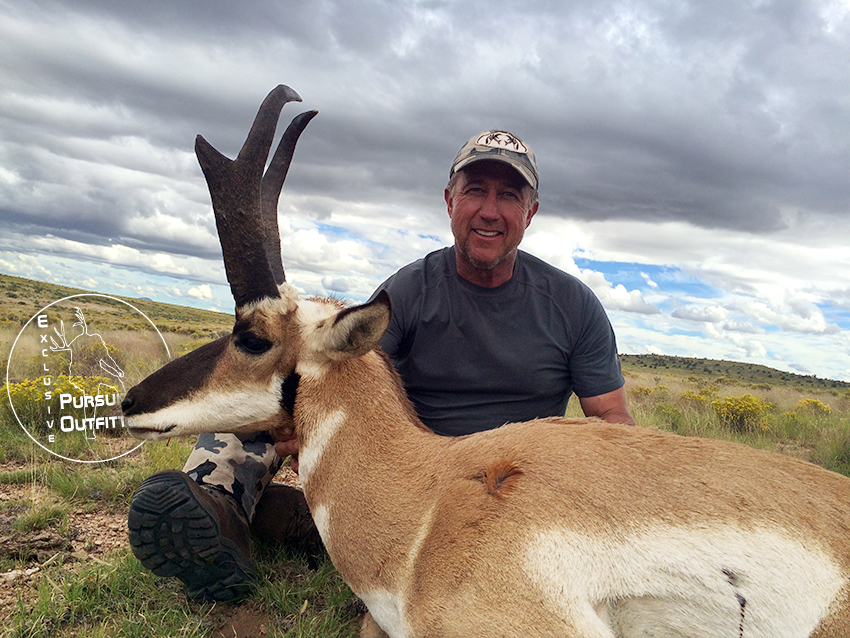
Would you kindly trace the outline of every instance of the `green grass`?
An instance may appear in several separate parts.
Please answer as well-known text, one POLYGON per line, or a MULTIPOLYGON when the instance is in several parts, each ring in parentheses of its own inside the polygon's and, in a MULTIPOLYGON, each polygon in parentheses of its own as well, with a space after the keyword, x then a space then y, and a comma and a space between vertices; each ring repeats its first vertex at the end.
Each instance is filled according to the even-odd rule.
POLYGON ((842 389, 806 389, 794 383, 787 385, 767 385, 760 383, 730 381, 727 376, 714 379, 666 372, 664 376, 626 368, 626 385, 631 411, 640 425, 674 432, 680 435, 729 440, 758 448, 786 454, 819 464, 833 471, 850 476, 850 392, 842 389), (727 419, 729 406, 741 407, 740 418, 727 419))
MULTIPOLYGON (((360 625, 354 597, 328 560, 313 571, 303 558, 257 543, 254 553, 260 577, 254 594, 240 606, 201 604, 188 600, 181 583, 174 578, 159 578, 143 568, 127 548, 79 562, 67 551, 59 551, 24 585, 14 586, 19 600, 0 630, 2 638, 62 636, 156 637, 232 635, 232 629, 262 624, 270 637, 356 637, 360 625)), ((190 439, 173 439, 166 443, 147 443, 131 455, 100 464, 69 463, 53 458, 25 435, 8 410, 5 403, 0 411, 0 462, 8 466, 0 472, 0 486, 32 488, 39 496, 37 501, 26 497, 0 503, 0 536, 47 530, 71 538, 70 508, 125 513, 133 492, 143 479, 160 470, 182 467, 194 444, 190 439), (2 520, 14 520, 3 529, 2 520)), ((0 572, 31 567, 36 563, 0 556, 0 572)))
MULTIPOLYGON (((284 550, 255 543, 254 554, 260 577, 255 593, 240 606, 199 604, 188 600, 179 580, 157 577, 143 568, 127 548, 99 558, 77 563, 67 552, 58 552, 50 564, 32 577, 26 588, 18 587, 19 602, 0 632, 1 637, 105 636, 114 637, 182 636, 191 637, 213 636, 233 613, 247 613, 248 619, 265 625, 268 637, 350 637, 358 634, 359 614, 353 595, 328 560, 315 570, 309 568, 307 561, 284 550)), ((35 461, 24 466, 0 472, 0 485, 31 486, 47 492, 51 498, 37 504, 23 499, 0 504, 0 514, 18 518, 6 533, 51 529, 64 535, 69 533, 69 508, 76 505, 90 511, 125 512, 134 488, 152 472, 181 467, 192 448, 192 441, 175 439, 167 443, 145 444, 136 455, 97 465, 72 464, 46 458, 48 454, 27 448, 11 450, 11 456, 35 461)), ((5 558, 0 560, 0 572, 34 565, 5 558)), ((241 619, 231 621, 238 627, 241 619)))
POLYGON ((315 570, 308 568, 304 560, 291 555, 286 549, 276 548, 255 544, 255 555, 258 560, 261 585, 253 598, 262 608, 273 610, 279 622, 276 635, 306 637, 312 636, 343 637, 355 635, 359 629, 358 614, 355 597, 327 559, 315 570))
POLYGON ((21 600, 18 613, 13 615, 3 635, 16 638, 45 638, 62 635, 71 636, 199 636, 208 635, 203 631, 204 617, 203 610, 194 608, 178 588, 171 583, 162 581, 145 570, 126 550, 112 556, 106 561, 75 565, 70 570, 63 561, 58 561, 42 572, 38 581, 35 601, 25 604, 21 600))
POLYGON ((67 531, 68 512, 69 508, 68 504, 62 503, 48 503, 34 507, 30 507, 23 513, 19 516, 12 526, 16 531, 36 531, 45 529, 49 527, 57 528, 61 531, 67 531))
MULTIPOLYGON (((144 569, 128 550, 122 550, 101 561, 69 566, 61 560, 55 562, 41 573, 33 601, 21 604, 1 635, 10 638, 50 638, 57 636, 148 637, 212 636, 222 616, 234 613, 234 605, 199 604, 188 600, 177 579, 162 579, 144 569)), ((241 606, 250 611, 249 617, 264 624, 269 637, 351 637, 357 634, 358 622, 353 596, 328 561, 311 571, 304 561, 281 550, 275 551, 258 547, 255 553, 260 575, 256 593, 241 606)))

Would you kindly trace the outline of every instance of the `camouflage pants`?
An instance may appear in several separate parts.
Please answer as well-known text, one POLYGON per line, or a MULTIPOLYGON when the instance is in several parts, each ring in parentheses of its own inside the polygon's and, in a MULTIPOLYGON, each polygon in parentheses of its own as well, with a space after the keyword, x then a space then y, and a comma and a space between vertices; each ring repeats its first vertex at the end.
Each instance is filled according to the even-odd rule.
POLYGON ((268 432, 259 432, 246 435, 224 434, 201 434, 183 469, 192 479, 201 484, 217 487, 233 495, 242 506, 250 522, 253 517, 256 505, 262 495, 265 488, 280 468, 283 460, 274 452, 274 441, 268 432))

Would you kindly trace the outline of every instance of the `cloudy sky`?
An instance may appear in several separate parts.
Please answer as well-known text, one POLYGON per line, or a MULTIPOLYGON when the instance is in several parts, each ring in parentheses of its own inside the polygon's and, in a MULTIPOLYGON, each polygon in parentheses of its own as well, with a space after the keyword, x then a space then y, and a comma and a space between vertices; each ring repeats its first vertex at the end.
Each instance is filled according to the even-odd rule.
POLYGON ((0 272, 110 293, 232 311, 207 191, 192 150, 198 132, 225 154, 235 156, 263 96, 278 83, 289 84, 305 101, 284 107, 284 121, 307 108, 321 111, 303 135, 279 205, 282 247, 288 278, 308 294, 335 294, 359 300, 403 264, 452 242, 442 194, 453 155, 467 138, 491 127, 512 130, 534 149, 541 170, 541 206, 521 246, 590 284, 609 312, 621 352, 666 354, 754 362, 794 372, 850 381, 850 6, 850 0, 659 0, 313 1, 147 0, 143 2, 0 0, 0 272))

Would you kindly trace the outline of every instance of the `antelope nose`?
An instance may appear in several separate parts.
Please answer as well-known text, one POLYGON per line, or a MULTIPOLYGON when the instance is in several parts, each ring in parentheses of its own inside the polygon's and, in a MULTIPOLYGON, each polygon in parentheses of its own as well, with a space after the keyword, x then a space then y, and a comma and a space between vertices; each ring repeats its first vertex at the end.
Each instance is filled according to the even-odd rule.
POLYGON ((124 415, 129 415, 131 412, 135 404, 135 397, 131 396, 131 392, 128 392, 121 404, 122 412, 123 410, 124 415))

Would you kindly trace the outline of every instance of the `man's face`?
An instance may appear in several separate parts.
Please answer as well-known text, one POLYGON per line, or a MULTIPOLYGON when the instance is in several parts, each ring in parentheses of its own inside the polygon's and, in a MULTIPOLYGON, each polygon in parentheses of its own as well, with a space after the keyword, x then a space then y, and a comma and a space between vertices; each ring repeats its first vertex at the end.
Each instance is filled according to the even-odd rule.
POLYGON ((453 189, 446 189, 445 196, 458 256, 459 273, 466 278, 483 285, 498 285, 511 278, 517 248, 538 206, 537 202, 531 202, 531 189, 518 172, 505 163, 494 161, 479 161, 461 170, 458 175, 453 189))

